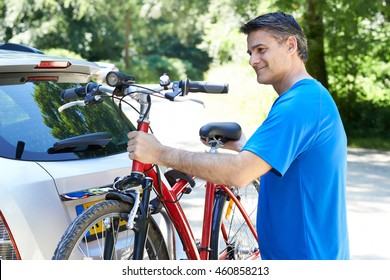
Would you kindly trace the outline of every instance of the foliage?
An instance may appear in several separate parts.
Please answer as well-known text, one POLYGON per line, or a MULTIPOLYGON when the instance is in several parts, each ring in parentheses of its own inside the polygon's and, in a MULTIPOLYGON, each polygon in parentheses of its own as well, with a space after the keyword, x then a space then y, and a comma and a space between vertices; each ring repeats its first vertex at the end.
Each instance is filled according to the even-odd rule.
POLYGON ((385 2, 373 1, 369 6, 367 1, 360 0, 344 2, 328 1, 328 12, 338 16, 327 18, 328 50, 327 62, 331 90, 335 96, 349 136, 369 136, 380 135, 389 137, 390 121, 390 93, 389 89, 390 81, 389 67, 390 51, 388 47, 390 43, 390 24, 386 19, 389 15, 385 2))
MULTIPOLYGON (((191 66, 186 66, 184 61, 176 58, 170 58, 165 56, 157 55, 151 55, 142 60, 137 60, 133 62, 131 70, 125 71, 128 73, 133 74, 136 78, 137 83, 158 83, 158 79, 161 75, 165 73, 169 76, 171 80, 179 80, 187 75, 185 74, 190 71, 191 66)), ((123 69, 125 66, 118 65, 123 69)))
POLYGON ((0 40, 18 42, 33 46, 39 49, 56 48, 63 48, 73 51, 90 60, 95 60, 103 58, 119 59, 122 48, 121 44, 122 38, 117 32, 111 32, 111 27, 115 26, 116 19, 109 17, 110 6, 106 7, 105 0, 99 0, 88 1, 79 0, 75 1, 63 0, 56 1, 50 0, 30 1, 32 0, 5 0, 2 9, 4 19, 3 21, 4 31, 0 40))
POLYGON ((76 59, 85 60, 82 56, 77 53, 68 50, 66 49, 52 48, 50 49, 44 49, 43 52, 47 55, 53 56, 57 56, 71 58, 76 59))
POLYGON ((176 76, 184 73, 179 69, 175 69, 176 59, 181 59, 186 68, 184 72, 191 74, 198 79, 202 78, 202 73, 208 69, 211 59, 206 52, 195 47, 201 42, 202 30, 202 22, 192 20, 207 10, 209 1, 204 0, 192 1, 181 1, 180 5, 171 0, 158 1, 152 0, 119 0, 114 3, 110 4, 103 0, 93 0, 89 1, 79 0, 74 1, 66 0, 42 0, 38 1, 24 0, 6 0, 0 2, 1 17, 0 18, 3 28, 0 32, 0 41, 11 41, 26 44, 40 49, 59 48, 67 49, 74 52, 91 61, 110 60, 125 66, 121 69, 128 71, 134 70, 131 64, 152 66, 149 62, 156 62, 160 65, 170 61, 175 61, 169 68, 173 69, 176 76), (131 63, 124 58, 125 51, 130 51, 131 63), (155 58, 161 55, 161 61, 155 58))
MULTIPOLYGON (((281 9, 295 14, 308 37, 309 47, 309 55, 308 68, 311 74, 316 74, 312 65, 316 67, 322 63, 319 59, 320 53, 315 53, 313 58, 313 50, 317 49, 318 42, 323 45, 325 62, 323 66, 327 76, 325 83, 335 98, 345 125, 348 136, 352 137, 373 136, 390 137, 390 66, 389 62, 390 56, 390 40, 389 5, 388 1, 371 1, 357 0, 353 1, 329 0, 296 0, 290 1, 278 0, 274 3, 281 9), (318 38, 314 40, 313 31, 318 32, 320 27, 309 26, 313 20, 312 13, 307 13, 311 4, 316 12, 320 11, 322 15, 321 21, 324 29, 321 42, 318 38)), ((323 82, 322 78, 314 75, 323 82)))

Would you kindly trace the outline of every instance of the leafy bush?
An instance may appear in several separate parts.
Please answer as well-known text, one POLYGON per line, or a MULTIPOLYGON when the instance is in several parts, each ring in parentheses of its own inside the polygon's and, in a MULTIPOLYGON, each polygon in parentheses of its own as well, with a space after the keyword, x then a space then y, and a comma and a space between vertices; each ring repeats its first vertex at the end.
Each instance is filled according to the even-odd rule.
POLYGON ((54 56, 58 56, 75 59, 84 59, 82 56, 72 51, 64 49, 56 48, 50 48, 52 49, 42 50, 46 55, 54 56))
POLYGON ((158 55, 150 55, 141 60, 139 59, 132 61, 131 69, 125 69, 124 65, 120 63, 117 63, 119 69, 125 72, 125 73, 135 75, 137 83, 158 83, 160 77, 164 72, 170 77, 171 81, 176 80, 180 80, 187 77, 193 80, 198 80, 202 79, 203 73, 202 71, 194 67, 191 62, 183 60, 176 58, 172 58, 164 56, 158 55))

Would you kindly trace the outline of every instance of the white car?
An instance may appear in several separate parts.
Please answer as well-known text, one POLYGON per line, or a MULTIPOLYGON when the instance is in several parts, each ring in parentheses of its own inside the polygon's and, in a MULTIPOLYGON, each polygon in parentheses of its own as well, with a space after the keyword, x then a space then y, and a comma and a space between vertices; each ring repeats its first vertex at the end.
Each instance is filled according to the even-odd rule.
POLYGON ((96 72, 95 72, 93 76, 99 84, 105 83, 105 81, 107 74, 111 71, 118 71, 118 69, 115 65, 115 64, 107 62, 96 62, 96 64, 101 68, 96 72))
POLYGON ((67 101, 61 100, 61 91, 83 85, 89 81, 91 76, 101 68, 95 63, 64 58, 46 56, 35 49, 16 44, 6 43, 0 45, 0 198, 0 260, 17 259, 27 260, 40 259, 50 259, 62 235, 71 221, 89 205, 103 198, 105 193, 110 187, 116 177, 127 175, 132 165, 126 153, 127 143, 127 133, 136 128, 124 115, 119 113, 116 104, 111 100, 106 100, 102 103, 84 107, 74 106, 60 113, 57 109, 67 101))

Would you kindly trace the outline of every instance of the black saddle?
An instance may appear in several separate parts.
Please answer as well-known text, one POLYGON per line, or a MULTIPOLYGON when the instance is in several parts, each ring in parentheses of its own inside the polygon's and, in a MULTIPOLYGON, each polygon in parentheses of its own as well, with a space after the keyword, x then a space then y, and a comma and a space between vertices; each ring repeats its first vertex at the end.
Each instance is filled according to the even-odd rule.
POLYGON ((242 132, 240 125, 234 122, 213 122, 205 125, 200 128, 199 134, 201 138, 207 142, 210 140, 217 140, 223 144, 231 140, 239 140, 241 136, 242 132))

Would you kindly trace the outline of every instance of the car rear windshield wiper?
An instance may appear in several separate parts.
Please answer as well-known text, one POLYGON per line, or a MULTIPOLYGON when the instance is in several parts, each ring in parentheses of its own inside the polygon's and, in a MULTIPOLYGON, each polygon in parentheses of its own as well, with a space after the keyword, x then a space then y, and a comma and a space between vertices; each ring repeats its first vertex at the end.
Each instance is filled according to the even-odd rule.
POLYGON ((111 135, 105 132, 96 132, 98 133, 93 133, 64 139, 57 142, 52 147, 48 149, 48 153, 51 154, 57 153, 76 152, 90 150, 96 150, 102 148, 108 144, 112 139, 111 135))

